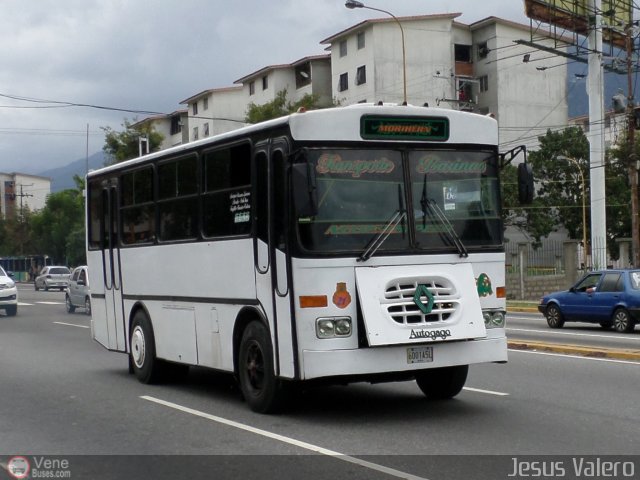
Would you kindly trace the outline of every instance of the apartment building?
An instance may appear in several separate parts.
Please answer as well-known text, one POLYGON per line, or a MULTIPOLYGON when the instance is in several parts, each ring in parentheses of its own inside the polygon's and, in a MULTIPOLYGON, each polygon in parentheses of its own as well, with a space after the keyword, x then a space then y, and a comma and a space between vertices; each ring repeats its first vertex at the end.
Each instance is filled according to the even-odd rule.
MULTIPOLYGON (((321 40, 329 54, 305 57, 292 63, 265 66, 235 81, 233 87, 206 90, 179 102, 187 107, 187 113, 148 118, 167 139, 163 147, 200 139, 242 126, 249 104, 261 105, 274 100, 280 91, 287 90, 287 100, 294 102, 309 94, 317 95, 320 105, 328 106, 335 102, 345 105, 361 102, 378 102, 403 103, 405 94, 408 103, 463 110, 494 115, 499 122, 501 150, 505 151, 522 144, 534 149, 546 129, 567 125, 566 62, 560 56, 550 61, 548 54, 515 42, 533 40, 531 27, 495 17, 489 17, 469 25, 458 22, 459 13, 415 16, 366 20, 321 40)), ((555 46, 551 39, 538 35, 534 42, 555 46)))
POLYGON ((234 84, 241 84, 247 104, 261 105, 274 100, 279 92, 286 90, 288 101, 293 102, 300 101, 306 94, 318 96, 318 105, 329 106, 332 102, 330 55, 318 55, 303 58, 290 64, 271 65, 249 74, 235 81, 234 84))
MULTIPOLYGON (((567 121, 566 76, 566 62, 557 58, 553 69, 539 61, 545 54, 514 42, 517 40, 531 40, 531 30, 528 26, 493 17, 468 25, 456 21, 460 13, 397 18, 401 26, 392 18, 366 20, 321 41, 331 52, 332 87, 335 97, 343 104, 362 102, 404 102, 404 84, 406 83, 407 103, 457 109, 495 115, 499 123, 502 149, 507 149, 521 144, 536 145, 538 133, 552 126, 564 125, 567 121), (405 58, 403 62, 403 37, 405 58)), ((536 42, 552 44, 551 39, 537 38, 536 42)))
POLYGON ((21 215, 24 210, 37 211, 45 207, 47 197, 51 192, 51 178, 33 175, 13 172, 15 173, 0 173, 0 211, 3 218, 16 215, 21 215))

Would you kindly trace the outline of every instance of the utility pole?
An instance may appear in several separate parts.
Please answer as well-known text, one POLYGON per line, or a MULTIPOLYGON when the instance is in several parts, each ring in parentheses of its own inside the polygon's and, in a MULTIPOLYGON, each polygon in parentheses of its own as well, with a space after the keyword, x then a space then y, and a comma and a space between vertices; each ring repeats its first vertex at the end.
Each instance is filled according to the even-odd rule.
POLYGON ((26 185, 20 184, 20 193, 14 195, 20 197, 20 231, 21 235, 20 244, 20 251, 21 255, 24 254, 24 238, 25 234, 24 229, 24 225, 23 202, 23 197, 33 197, 33 194, 27 194, 23 192, 23 186, 33 186, 33 184, 26 185))
POLYGON ((627 26, 626 35, 627 84, 628 90, 627 111, 628 133, 627 137, 628 145, 628 173, 630 181, 631 199, 631 211, 632 265, 636 268, 640 266, 640 229, 638 187, 638 172, 635 148, 635 110, 633 92, 633 76, 632 72, 633 66, 633 22, 627 26))

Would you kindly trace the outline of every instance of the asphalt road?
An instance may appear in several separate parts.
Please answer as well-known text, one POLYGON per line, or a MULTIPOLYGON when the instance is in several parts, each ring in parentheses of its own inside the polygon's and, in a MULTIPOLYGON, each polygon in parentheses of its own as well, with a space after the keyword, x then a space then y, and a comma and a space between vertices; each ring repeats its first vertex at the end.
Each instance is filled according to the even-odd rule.
MULTIPOLYGON (((33 466, 40 457, 69 460, 72 478, 180 478, 207 473, 209 478, 350 478, 507 479, 515 459, 541 455, 566 455, 557 461, 570 462, 583 455, 633 455, 640 451, 640 419, 637 405, 640 363, 511 350, 508 364, 472 366, 465 390, 451 402, 427 402, 413 382, 319 388, 304 393, 288 413, 270 416, 251 413, 229 376, 194 367, 184 382, 155 386, 142 385, 128 373, 125 355, 108 352, 89 338, 89 318, 82 313, 66 314, 62 293, 21 290, 21 304, 17 317, 0 317, 0 465, 6 465, 15 454, 25 456, 33 466)), ((640 460, 628 457, 639 475, 640 460)), ((510 328, 521 328, 518 320, 511 318, 510 328)), ((1 467, 0 478, 10 478, 1 467)))

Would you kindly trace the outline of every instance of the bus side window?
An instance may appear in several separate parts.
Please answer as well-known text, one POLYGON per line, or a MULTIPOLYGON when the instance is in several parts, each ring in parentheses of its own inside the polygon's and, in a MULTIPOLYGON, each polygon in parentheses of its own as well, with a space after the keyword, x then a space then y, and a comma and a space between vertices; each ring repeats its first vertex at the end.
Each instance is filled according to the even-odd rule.
POLYGON ((269 174, 267 157, 262 153, 258 153, 255 159, 255 169, 256 173, 255 178, 255 196, 254 203, 256 222, 256 231, 257 237, 265 243, 268 243, 268 214, 269 210, 268 197, 268 192, 269 174))

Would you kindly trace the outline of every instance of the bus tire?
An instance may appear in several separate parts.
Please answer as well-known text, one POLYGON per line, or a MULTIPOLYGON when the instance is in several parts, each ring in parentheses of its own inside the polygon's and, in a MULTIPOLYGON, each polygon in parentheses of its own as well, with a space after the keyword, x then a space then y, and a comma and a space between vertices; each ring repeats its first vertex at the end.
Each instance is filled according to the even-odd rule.
POLYGON ((239 348, 238 365, 238 377, 241 391, 251 410, 258 413, 272 413, 282 408, 284 391, 279 381, 275 375, 273 360, 273 349, 268 330, 261 321, 253 321, 248 324, 243 333, 239 348))
POLYGON ((455 366, 429 369, 416 373, 416 381, 419 387, 426 397, 431 400, 441 400, 453 398, 461 391, 466 381, 468 370, 468 365, 455 366))
POLYGON ((145 312, 139 309, 134 315, 131 328, 130 343, 130 356, 133 372, 141 383, 150 384, 156 383, 160 380, 162 373, 161 363, 156 357, 155 344, 155 340, 151 323, 145 312))

